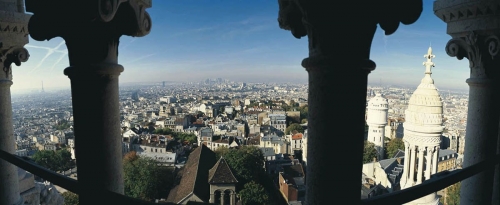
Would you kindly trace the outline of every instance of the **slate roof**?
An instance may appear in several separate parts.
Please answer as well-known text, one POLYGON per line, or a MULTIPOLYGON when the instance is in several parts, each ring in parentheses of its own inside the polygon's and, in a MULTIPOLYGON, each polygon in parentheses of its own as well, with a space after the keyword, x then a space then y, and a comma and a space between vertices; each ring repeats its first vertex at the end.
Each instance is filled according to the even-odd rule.
MULTIPOLYGON (((453 150, 447 149, 440 149, 438 155, 439 161, 441 161, 441 157, 449 156, 453 157, 457 157, 457 153, 453 150)), ((404 156, 405 152, 402 150, 397 150, 399 151, 395 154, 394 158, 400 158, 398 157, 404 158, 404 156)))
POLYGON ((404 158, 405 153, 404 150, 398 149, 398 150, 394 155, 392 158, 404 158))
POLYGON ((238 182, 231 170, 226 161, 222 156, 210 171, 209 169, 209 175, 208 182, 211 184, 235 184, 238 182))
POLYGON ((301 185, 300 180, 296 180, 299 178, 304 178, 305 176, 302 165, 301 164, 297 164, 295 165, 291 165, 283 166, 283 172, 281 173, 284 179, 285 177, 286 181, 287 179, 289 184, 297 185, 301 185))
POLYGON ((275 156, 275 153, 273 148, 269 147, 262 147, 258 148, 262 151, 264 157, 270 157, 275 156))
POLYGON ((457 154, 454 150, 446 149, 440 149, 438 155, 440 156, 438 156, 439 158, 447 156, 451 156, 456 157, 455 155, 457 154))
POLYGON ((216 162, 216 158, 215 153, 208 148, 204 144, 194 150, 189 156, 188 160, 183 168, 180 184, 175 187, 171 191, 167 199, 168 202, 178 203, 192 193, 198 197, 203 201, 208 202, 210 197, 208 179, 208 171, 213 167, 216 162))

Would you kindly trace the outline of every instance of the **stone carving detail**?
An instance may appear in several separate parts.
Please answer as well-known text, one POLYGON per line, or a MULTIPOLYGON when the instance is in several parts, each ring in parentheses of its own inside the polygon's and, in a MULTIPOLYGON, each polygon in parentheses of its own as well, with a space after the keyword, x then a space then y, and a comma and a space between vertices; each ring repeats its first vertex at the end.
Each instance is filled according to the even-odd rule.
MULTIPOLYGON (((22 62, 26 62, 28 60, 29 56, 29 52, 23 47, 14 47, 6 49, 0 50, 0 63, 2 63, 2 69, 5 73, 7 77, 11 75, 11 64, 13 63, 18 66, 20 66, 22 62)), ((0 49, 2 49, 2 44, 0 41, 0 49)))
POLYGON ((0 33, 4 32, 11 33, 17 33, 26 34, 28 33, 25 25, 19 24, 9 23, 11 24, 1 24, 0 22, 0 33))
POLYGON ((462 37, 454 38, 449 41, 446 46, 446 51, 449 56, 455 57, 461 61, 465 56, 469 61, 469 65, 471 69, 485 69, 486 74, 490 77, 499 77, 499 69, 497 69, 500 62, 498 57, 500 46, 500 41, 497 35, 489 35, 487 36, 479 35, 475 32, 469 32, 466 36, 462 37))
POLYGON ((441 140, 440 137, 428 137, 414 136, 410 134, 405 133, 405 134, 404 138, 409 142, 413 142, 410 144, 414 144, 417 143, 426 145, 433 144, 440 144, 441 140))
POLYGON ((500 12, 500 4, 495 1, 483 1, 480 3, 468 4, 462 8, 444 9, 435 10, 435 14, 446 23, 459 20, 470 19, 481 17, 489 15, 498 15, 500 12))
POLYGON ((341 48, 346 53, 356 52, 360 53, 359 58, 364 59, 368 59, 372 39, 378 23, 383 28, 388 36, 397 30, 399 23, 410 24, 414 22, 419 18, 422 11, 422 0, 411 0, 403 1, 391 0, 382 2, 369 0, 361 2, 351 1, 343 1, 335 2, 335 8, 322 1, 290 0, 278 0, 279 8, 279 13, 278 20, 280 28, 291 31, 294 38, 300 38, 307 35, 309 38, 309 61, 313 57, 318 57, 318 61, 323 56, 336 56, 341 48), (344 12, 344 10, 350 8, 356 8, 356 12, 344 12), (347 19, 358 19, 360 20, 347 21, 347 19))
POLYGON ((68 48, 69 54, 70 65, 95 63, 104 62, 116 63, 117 51, 119 39, 121 35, 135 36, 138 37, 147 35, 151 29, 151 19, 145 9, 151 7, 151 0, 108 0, 86 1, 48 0, 26 0, 26 11, 34 13, 29 22, 28 27, 32 38, 39 41, 48 40, 55 37, 62 37, 66 42, 68 48))
POLYGON ((99 0, 99 5, 98 3, 99 9, 98 8, 100 19, 100 20, 104 22, 108 22, 112 20, 114 17, 118 9, 118 6, 126 0, 99 0))
POLYGON ((285 30, 290 30, 295 38, 299 38, 306 36, 307 32, 303 24, 302 19, 302 13, 301 8, 297 5, 295 1, 291 0, 278 0, 279 6, 278 22, 280 27, 285 30))

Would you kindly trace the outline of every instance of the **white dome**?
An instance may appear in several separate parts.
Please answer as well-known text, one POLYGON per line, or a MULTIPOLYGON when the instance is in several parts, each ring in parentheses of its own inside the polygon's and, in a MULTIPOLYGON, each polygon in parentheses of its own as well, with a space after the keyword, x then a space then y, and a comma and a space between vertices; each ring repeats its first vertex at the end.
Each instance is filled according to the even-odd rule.
POLYGON ((423 141, 434 144, 435 143, 439 143, 441 134, 444 128, 442 125, 443 121, 443 103, 437 89, 434 84, 434 80, 430 77, 432 73, 430 68, 434 67, 434 63, 430 59, 435 56, 430 53, 425 57, 429 59, 424 64, 426 67, 425 75, 421 82, 410 98, 407 110, 405 112, 405 121, 404 125, 405 129, 405 137, 407 141, 413 141, 415 140, 423 142, 423 141), (417 139, 415 138, 432 137, 436 139, 417 139))
POLYGON ((388 104, 389 104, 387 99, 383 97, 380 93, 377 93, 376 96, 369 100, 368 105, 368 109, 388 109, 388 104))

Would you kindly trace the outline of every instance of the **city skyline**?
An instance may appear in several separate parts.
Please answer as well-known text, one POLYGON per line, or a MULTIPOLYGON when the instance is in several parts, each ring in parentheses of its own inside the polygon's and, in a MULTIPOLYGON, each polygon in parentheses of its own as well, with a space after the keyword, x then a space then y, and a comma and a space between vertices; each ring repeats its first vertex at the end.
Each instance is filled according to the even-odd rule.
MULTIPOLYGON (((308 56, 307 38, 296 39, 287 31, 280 29, 277 22, 278 2, 260 0, 256 2, 234 1, 211 1, 204 0, 195 2, 153 1, 153 7, 148 9, 153 21, 153 26, 150 34, 142 38, 120 37, 119 62, 126 68, 120 77, 120 83, 176 81, 197 82, 207 78, 225 78, 233 81, 252 82, 288 82, 307 83, 307 73, 301 65, 301 61, 308 56)), ((397 33, 386 37, 379 27, 372 42, 371 59, 377 64, 377 68, 369 76, 369 84, 413 86, 418 84, 423 73, 423 55, 431 43, 434 50, 436 66, 432 75, 439 89, 467 90, 466 80, 469 72, 467 59, 460 61, 447 55, 443 49, 450 38, 446 33, 446 25, 433 14, 431 2, 424 2, 424 10, 419 20, 415 24, 400 27, 397 33)), ((14 84, 12 88, 13 94, 24 91, 40 89, 42 80, 46 91, 55 88, 70 88, 70 81, 62 72, 68 65, 67 51, 63 39, 56 38, 50 41, 39 42, 31 39, 26 47, 30 53, 30 59, 20 67, 13 67, 14 84)))

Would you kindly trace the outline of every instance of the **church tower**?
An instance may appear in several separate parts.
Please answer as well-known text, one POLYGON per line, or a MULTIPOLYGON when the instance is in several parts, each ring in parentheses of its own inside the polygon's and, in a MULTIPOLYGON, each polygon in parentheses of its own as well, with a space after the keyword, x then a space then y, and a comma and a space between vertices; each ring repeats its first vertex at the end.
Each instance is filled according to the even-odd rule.
POLYGON ((378 153, 378 160, 384 159, 384 145, 385 131, 385 127, 387 123, 388 107, 388 100, 379 93, 377 93, 375 97, 374 97, 368 102, 367 113, 367 117, 366 121, 369 128, 368 132, 367 141, 374 143, 376 149, 378 153))
MULTIPOLYGON (((404 125, 405 129, 403 140, 405 144, 404 171, 401 181, 402 189, 408 188, 420 184, 425 180, 429 180, 431 175, 437 173, 439 145, 441 140, 440 137, 444 128, 443 123, 443 105, 442 100, 437 90, 431 77, 431 68, 435 66, 431 59, 435 57, 432 53, 432 48, 429 46, 428 53, 424 56, 427 60, 423 64, 426 68, 424 77, 419 85, 410 98, 407 110, 405 112, 405 121, 404 125)), ((436 205, 440 203, 436 193, 433 193, 406 204, 432 205, 436 205)))

